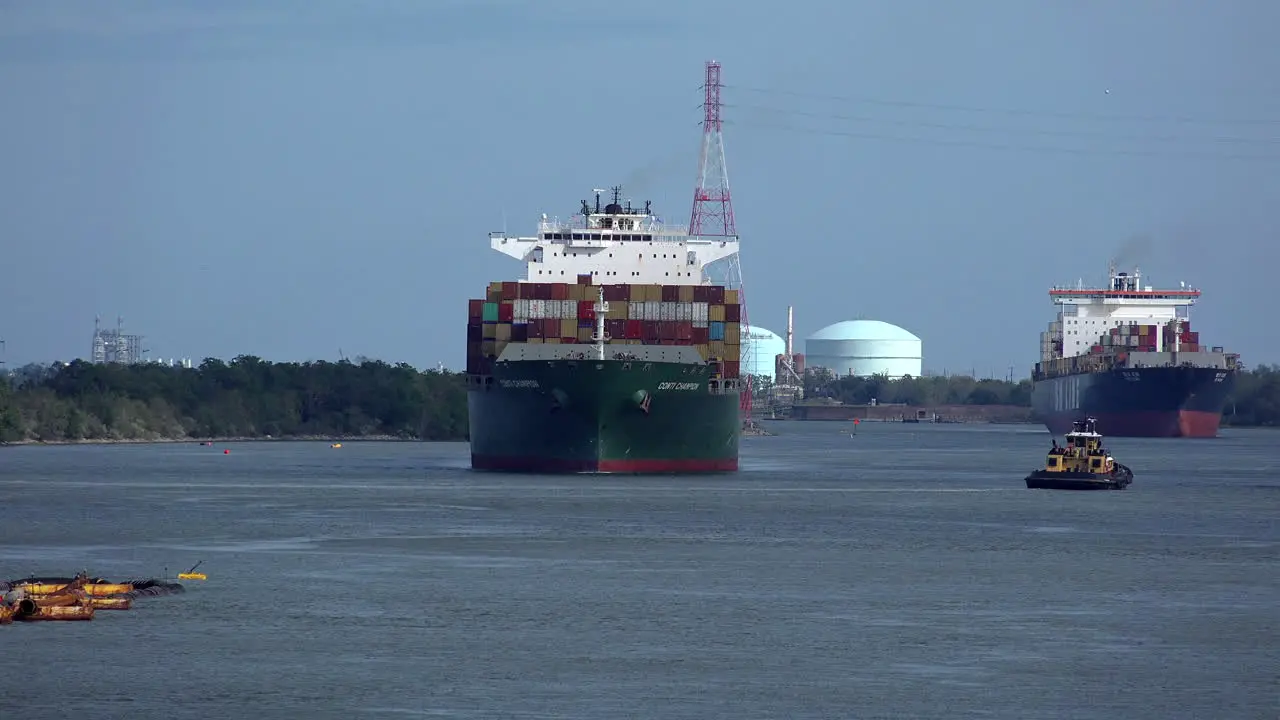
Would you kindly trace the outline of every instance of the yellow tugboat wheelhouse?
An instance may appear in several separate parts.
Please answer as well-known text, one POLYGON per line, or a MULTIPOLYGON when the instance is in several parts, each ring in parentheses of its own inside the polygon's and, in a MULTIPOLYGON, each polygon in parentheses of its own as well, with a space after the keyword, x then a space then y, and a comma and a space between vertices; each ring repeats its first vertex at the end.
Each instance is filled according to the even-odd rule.
POLYGON ((1130 468, 1115 461, 1103 444, 1103 438, 1096 430, 1096 421, 1093 417, 1073 423, 1073 430, 1065 435, 1066 447, 1059 447, 1055 439, 1047 457, 1044 468, 1033 471, 1026 479, 1027 488, 1034 489, 1103 490, 1109 489, 1122 490, 1132 482, 1133 474, 1130 468))

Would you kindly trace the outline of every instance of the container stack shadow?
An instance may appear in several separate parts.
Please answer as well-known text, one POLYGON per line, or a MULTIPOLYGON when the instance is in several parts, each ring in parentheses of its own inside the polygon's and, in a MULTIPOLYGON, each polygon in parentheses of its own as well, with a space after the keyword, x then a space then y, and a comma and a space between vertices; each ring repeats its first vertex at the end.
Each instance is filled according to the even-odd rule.
POLYGON ((181 593, 186 591, 181 584, 157 579, 111 582, 103 578, 92 578, 83 573, 72 578, 60 577, 36 577, 0 583, 0 624, 8 624, 14 621, 28 622, 39 621, 91 621, 97 610, 130 610, 136 598, 181 593))

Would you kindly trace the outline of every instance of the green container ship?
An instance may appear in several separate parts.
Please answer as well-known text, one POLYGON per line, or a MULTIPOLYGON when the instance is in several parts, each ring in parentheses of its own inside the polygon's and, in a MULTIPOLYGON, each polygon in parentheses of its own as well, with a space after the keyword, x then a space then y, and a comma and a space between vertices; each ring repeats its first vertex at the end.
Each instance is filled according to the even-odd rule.
POLYGON ((469 301, 467 374, 472 468, 487 470, 554 473, 688 473, 737 471, 741 424, 739 410, 746 383, 740 378, 740 345, 744 336, 738 292, 709 282, 704 267, 738 252, 737 237, 701 237, 662 222, 646 203, 642 211, 621 202, 621 188, 614 188, 612 202, 602 207, 598 191, 594 208, 583 200, 581 211, 565 222, 543 216, 536 237, 516 237, 491 232, 491 247, 527 263, 524 280, 490 283, 485 300, 469 301))

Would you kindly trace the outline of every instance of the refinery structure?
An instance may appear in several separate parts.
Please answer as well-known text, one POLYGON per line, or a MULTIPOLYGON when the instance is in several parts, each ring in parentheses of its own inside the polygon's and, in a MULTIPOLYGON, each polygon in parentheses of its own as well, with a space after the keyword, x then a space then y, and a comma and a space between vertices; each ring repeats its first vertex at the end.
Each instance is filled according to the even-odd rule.
POLYGON ((89 359, 94 364, 116 363, 123 364, 153 363, 175 367, 192 368, 193 364, 191 358, 148 359, 149 348, 144 347, 144 335, 124 333, 123 318, 117 317, 116 328, 102 328, 101 317, 95 317, 95 324, 89 359))
POLYGON ((133 364, 143 362, 146 351, 143 346, 143 336, 125 333, 123 327, 123 319, 118 317, 115 329, 101 327, 101 317, 95 317, 94 331, 91 348, 90 361, 95 364, 108 363, 133 364))
POLYGON ((922 342, 919 337, 896 325, 876 320, 850 320, 836 323, 823 328, 806 339, 806 357, 809 367, 825 367, 837 376, 854 376, 863 377, 881 374, 895 380, 906 376, 919 377, 922 373, 922 342))

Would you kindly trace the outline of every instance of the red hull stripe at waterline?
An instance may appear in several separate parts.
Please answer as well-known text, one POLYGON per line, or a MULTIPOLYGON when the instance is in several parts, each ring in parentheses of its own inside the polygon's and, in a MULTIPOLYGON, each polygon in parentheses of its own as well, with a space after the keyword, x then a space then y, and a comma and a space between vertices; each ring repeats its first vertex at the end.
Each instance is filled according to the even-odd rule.
POLYGON ((672 459, 621 459, 573 460, 550 458, 523 457, 483 456, 472 454, 472 468, 483 470, 558 473, 573 472, 629 473, 674 473, 729 472, 738 470, 738 458, 672 459))
MULTIPOLYGON (((1098 431, 1107 437, 1171 437, 1212 438, 1217 436, 1221 418, 1219 413, 1199 411, 1182 410, 1178 411, 1136 411, 1116 413, 1098 413, 1093 415, 1098 421, 1098 431)), ((1046 424, 1054 434, 1061 435, 1072 430, 1072 420, 1079 419, 1077 413, 1061 413, 1051 416, 1046 424)))

